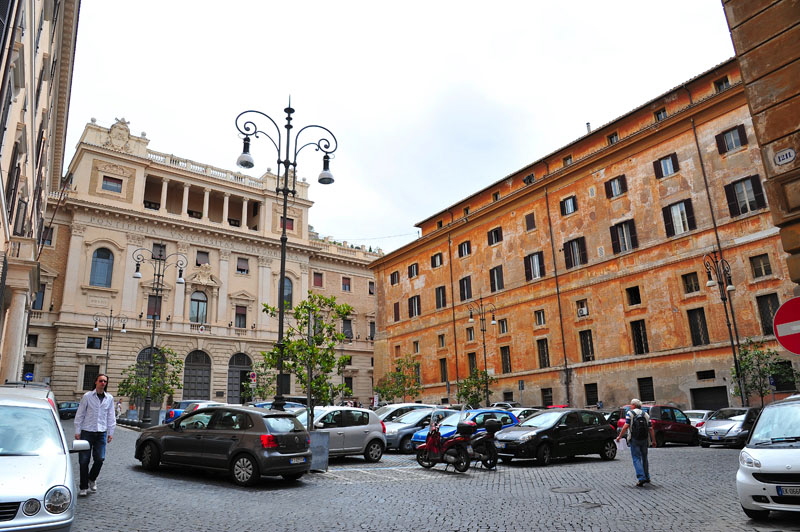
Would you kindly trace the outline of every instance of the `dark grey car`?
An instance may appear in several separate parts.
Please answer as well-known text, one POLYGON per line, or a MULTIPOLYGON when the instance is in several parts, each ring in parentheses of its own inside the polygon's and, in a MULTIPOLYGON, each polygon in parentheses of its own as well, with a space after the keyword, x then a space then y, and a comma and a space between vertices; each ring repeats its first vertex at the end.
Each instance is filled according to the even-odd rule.
POLYGON ((236 484, 247 486, 255 484, 261 476, 280 476, 288 480, 297 480, 310 469, 309 434, 292 413, 240 406, 225 405, 202 408, 171 423, 152 427, 142 432, 136 442, 135 455, 145 469, 156 470, 161 463, 217 470, 228 471, 236 484))
POLYGON ((720 445, 743 448, 761 409, 753 407, 749 408, 743 407, 739 408, 731 407, 716 410, 698 430, 701 447, 707 447, 714 445, 720 445))

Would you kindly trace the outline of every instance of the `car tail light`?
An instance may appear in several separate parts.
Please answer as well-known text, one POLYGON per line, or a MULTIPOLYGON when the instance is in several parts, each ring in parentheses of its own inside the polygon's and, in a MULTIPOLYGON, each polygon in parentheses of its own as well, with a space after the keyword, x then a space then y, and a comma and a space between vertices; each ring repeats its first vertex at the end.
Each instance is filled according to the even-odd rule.
POLYGON ((261 434, 260 437, 262 448, 266 449, 275 448, 279 448, 278 442, 274 435, 270 434, 261 434))
POLYGON ((697 423, 696 426, 698 428, 702 427, 704 425, 705 421, 701 421, 697 423))
POLYGON ((382 432, 385 434, 386 432, 386 427, 383 421, 381 421, 382 432))

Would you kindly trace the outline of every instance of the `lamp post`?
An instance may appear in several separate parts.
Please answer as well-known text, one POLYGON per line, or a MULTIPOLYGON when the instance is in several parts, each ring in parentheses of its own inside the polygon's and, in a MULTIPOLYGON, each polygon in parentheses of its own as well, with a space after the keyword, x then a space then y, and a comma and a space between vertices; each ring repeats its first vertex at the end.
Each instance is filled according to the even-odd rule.
POLYGON ((94 323, 93 332, 99 332, 100 330, 99 325, 102 321, 105 325, 106 359, 105 368, 105 372, 107 375, 109 368, 108 370, 110 350, 110 343, 113 337, 114 328, 117 324, 121 325, 121 333, 127 333, 125 326, 128 318, 124 315, 113 316, 113 309, 110 309, 108 317, 97 312, 93 317, 94 323))
POLYGON ((474 313, 479 314, 480 329, 482 336, 483 351, 485 379, 484 378, 485 390, 485 398, 487 408, 490 404, 489 399, 488 376, 487 355, 485 334, 486 330, 486 313, 491 312, 491 324, 494 325, 496 324, 495 316, 496 308, 492 303, 488 303, 485 307, 482 301, 482 296, 479 296, 479 302, 476 306, 468 305, 469 315, 468 323, 474 323, 474 313))
POLYGON ((174 266, 179 269, 176 284, 184 284, 183 270, 187 265, 187 259, 185 255, 178 252, 167 255, 164 254, 165 246, 162 242, 157 253, 150 249, 144 248, 137 248, 132 254, 136 267, 133 277, 140 280, 142 276, 140 269, 142 263, 151 264, 154 273, 152 289, 153 301, 153 308, 151 316, 152 326, 149 352, 146 394, 143 415, 141 419, 143 426, 148 427, 152 423, 150 419, 152 375, 154 366, 153 357, 155 350, 155 340, 156 322, 160 317, 162 302, 161 297, 164 287, 164 274, 169 267, 174 266))
POLYGON ((278 173, 276 183, 276 194, 282 197, 282 209, 280 247, 280 272, 278 292, 278 336, 276 346, 278 350, 278 374, 276 378, 276 394, 272 405, 274 409, 282 410, 285 404, 282 387, 283 378, 285 293, 286 260, 287 248, 286 220, 289 196, 296 196, 296 174, 298 154, 306 147, 314 146, 316 151, 323 151, 323 169, 318 178, 319 184, 331 184, 334 180, 329 168, 330 154, 337 150, 338 144, 332 132, 323 126, 311 125, 302 128, 291 138, 293 108, 289 100, 289 106, 284 109, 286 124, 282 127, 286 130, 285 143, 282 135, 280 126, 268 115, 260 111, 250 110, 240 113, 235 120, 236 128, 243 137, 243 152, 237 160, 237 165, 244 168, 253 168, 255 162, 249 152, 251 136, 258 139, 261 134, 270 140, 277 153, 278 173), (319 130, 321 139, 300 144, 300 136, 305 130, 319 130), (263 118, 273 125, 275 137, 259 128, 255 121, 263 118), (281 158, 282 148, 286 154, 281 158), (284 175, 280 175, 282 166, 284 175))
POLYGON ((729 263, 723 257, 717 257, 717 252, 712 250, 711 254, 704 255, 703 260, 707 275, 706 288, 718 287, 720 298, 724 308, 726 325, 728 330, 735 371, 741 396, 742 406, 748 406, 748 398, 744 387, 738 359, 737 345, 739 338, 732 301, 727 293, 735 291, 735 287, 732 283, 731 270, 729 263), (737 338, 734 342, 734 330, 737 338), (730 304, 730 313, 728 307, 730 304))

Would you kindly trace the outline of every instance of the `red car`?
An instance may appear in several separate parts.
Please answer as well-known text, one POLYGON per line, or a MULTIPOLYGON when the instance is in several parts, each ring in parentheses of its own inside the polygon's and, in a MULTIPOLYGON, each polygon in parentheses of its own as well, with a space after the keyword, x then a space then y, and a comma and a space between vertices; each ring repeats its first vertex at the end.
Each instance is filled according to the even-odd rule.
MULTIPOLYGON (((692 426, 690 418, 679 408, 669 405, 651 405, 642 405, 642 410, 650 416, 651 424, 655 432, 657 446, 662 447, 667 443, 683 443, 694 446, 700 444, 697 427, 692 426)), ((620 409, 620 417, 617 425, 620 430, 625 424, 627 412, 631 409, 631 405, 624 405, 620 409)))

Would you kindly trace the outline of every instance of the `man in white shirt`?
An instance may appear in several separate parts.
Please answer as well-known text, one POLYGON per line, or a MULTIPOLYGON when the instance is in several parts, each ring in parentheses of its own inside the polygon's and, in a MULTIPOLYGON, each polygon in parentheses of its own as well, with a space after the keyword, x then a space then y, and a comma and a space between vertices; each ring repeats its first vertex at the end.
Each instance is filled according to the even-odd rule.
POLYGON ((97 492, 97 486, 96 481, 105 458, 106 444, 111 442, 116 424, 114 400, 110 393, 105 391, 108 383, 108 377, 104 374, 99 374, 95 381, 95 389, 86 393, 82 398, 75 416, 75 439, 87 440, 90 444, 90 450, 79 452, 80 486, 79 496, 85 496, 90 492, 97 492), (94 460, 90 471, 89 467, 90 459, 94 460))

